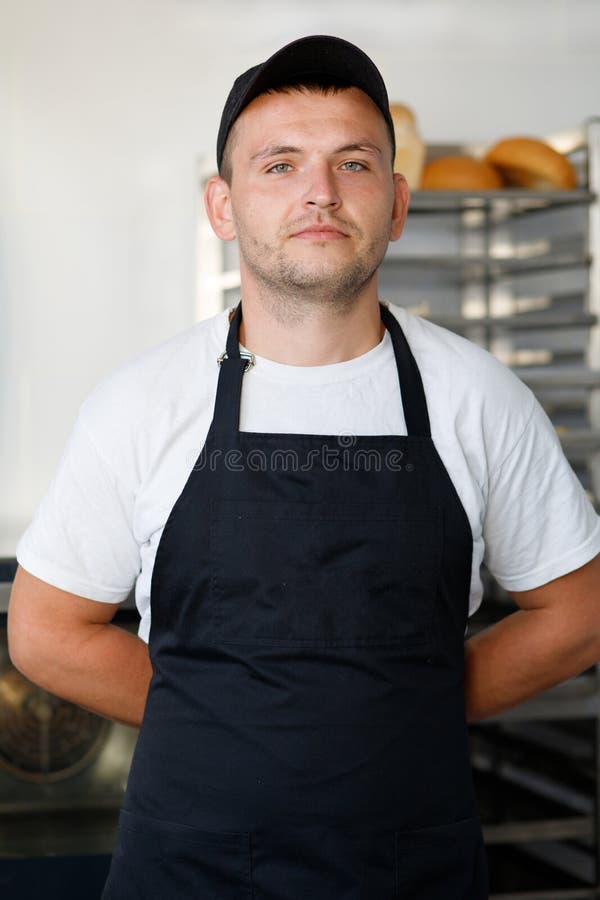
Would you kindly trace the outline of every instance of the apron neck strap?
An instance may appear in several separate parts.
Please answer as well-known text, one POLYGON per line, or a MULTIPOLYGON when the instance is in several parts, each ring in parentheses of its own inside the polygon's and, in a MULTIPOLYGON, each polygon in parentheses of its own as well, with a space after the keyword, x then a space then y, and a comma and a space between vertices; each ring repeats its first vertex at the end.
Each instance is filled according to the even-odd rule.
POLYGON ((386 306, 380 303, 381 319, 390 333, 394 350, 400 386, 404 414, 408 435, 412 436, 431 437, 430 424, 425 394, 419 369, 399 322, 386 306))
POLYGON ((248 363, 248 359, 242 356, 239 349, 239 328, 242 317, 241 302, 240 301, 231 320, 226 341, 226 350, 218 358, 219 372, 213 418, 211 430, 222 436, 227 435, 237 434, 239 430, 241 399, 241 391, 243 375, 248 363))
MULTIPOLYGON (((381 318, 391 336, 396 362, 407 432, 411 436, 430 437, 430 424, 422 381, 418 367, 398 321, 385 305, 380 304, 381 318)), ((248 359, 240 354, 239 345, 239 328, 242 318, 242 305, 240 300, 231 321, 227 337, 225 353, 219 359, 220 367, 214 411, 213 427, 217 432, 230 434, 239 432, 242 379, 245 371, 248 367, 248 359)))
POLYGON ((242 304, 240 299, 230 323, 226 343, 226 350, 227 358, 240 358, 239 345, 239 330, 242 319, 242 304))

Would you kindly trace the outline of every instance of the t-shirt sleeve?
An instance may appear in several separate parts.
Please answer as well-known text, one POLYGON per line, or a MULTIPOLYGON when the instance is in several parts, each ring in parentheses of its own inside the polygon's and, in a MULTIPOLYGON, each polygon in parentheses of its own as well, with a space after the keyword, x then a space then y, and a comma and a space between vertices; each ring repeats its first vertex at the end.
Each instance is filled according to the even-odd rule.
POLYGON ((28 528, 19 541, 16 553, 19 564, 30 573, 56 587, 94 600, 115 603, 123 601, 132 589, 140 569, 140 549, 133 532, 134 493, 124 485, 102 456, 84 425, 80 414, 67 443, 54 478, 46 494, 39 505, 28 528))
POLYGON ((554 428, 538 402, 534 401, 527 424, 510 452, 489 475, 488 493, 483 532, 485 547, 484 561, 494 577, 507 591, 520 591, 536 588, 587 563, 600 552, 600 520, 579 480, 565 456, 554 428))

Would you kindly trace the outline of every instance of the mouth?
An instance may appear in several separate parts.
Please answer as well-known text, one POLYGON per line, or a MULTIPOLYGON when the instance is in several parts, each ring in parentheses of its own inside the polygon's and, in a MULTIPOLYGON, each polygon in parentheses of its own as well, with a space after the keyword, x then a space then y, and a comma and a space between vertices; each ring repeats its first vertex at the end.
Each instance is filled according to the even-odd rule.
POLYGON ((291 237, 306 240, 326 241, 335 240, 339 240, 348 236, 347 234, 332 226, 315 224, 291 235, 291 237))

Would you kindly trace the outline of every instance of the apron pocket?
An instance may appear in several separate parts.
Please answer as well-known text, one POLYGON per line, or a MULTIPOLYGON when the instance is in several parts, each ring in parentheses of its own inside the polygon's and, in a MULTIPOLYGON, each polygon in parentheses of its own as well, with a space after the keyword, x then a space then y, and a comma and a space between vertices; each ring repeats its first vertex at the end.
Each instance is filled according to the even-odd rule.
POLYGON ((246 833, 213 833, 186 826, 154 819, 121 810, 117 840, 102 900, 212 900, 251 900, 250 835, 246 833))
POLYGON ((442 516, 439 507, 421 506, 416 510, 401 504, 373 503, 321 503, 221 500, 212 502, 210 543, 214 569, 211 584, 213 607, 212 631, 216 639, 230 642, 344 647, 376 645, 423 649, 430 648, 442 547, 442 516))
POLYGON ((252 863, 254 900, 394 900, 394 832, 366 834, 349 834, 340 829, 316 826, 301 832, 282 831, 275 834, 252 834, 252 863))
POLYGON ((405 900, 486 900, 488 896, 486 856, 479 818, 471 818, 447 825, 413 831, 396 833, 396 896, 405 900))

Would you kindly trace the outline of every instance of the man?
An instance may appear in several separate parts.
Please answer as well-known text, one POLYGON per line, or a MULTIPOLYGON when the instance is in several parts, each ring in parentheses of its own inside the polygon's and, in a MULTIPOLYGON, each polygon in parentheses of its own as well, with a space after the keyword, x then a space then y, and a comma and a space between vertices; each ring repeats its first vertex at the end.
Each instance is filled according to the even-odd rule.
POLYGON ((374 64, 356 47, 336 38, 317 36, 297 40, 237 79, 224 109, 217 145, 218 172, 206 189, 207 213, 219 238, 240 241, 241 303, 139 358, 105 381, 85 402, 53 485, 18 547, 19 568, 10 605, 10 650, 16 666, 46 688, 111 718, 141 726, 104 900, 125 898, 305 900, 415 898, 426 900, 482 900, 487 896, 484 855, 469 766, 465 721, 499 713, 600 659, 599 521, 567 462, 547 419, 527 388, 486 352, 441 328, 379 303, 376 272, 388 245, 402 233, 409 200, 405 178, 392 172, 394 139, 385 86, 374 64), (521 610, 464 644, 467 615, 482 596, 478 565, 483 558, 521 610), (135 581, 142 620, 139 638, 114 627, 109 621, 135 581))

